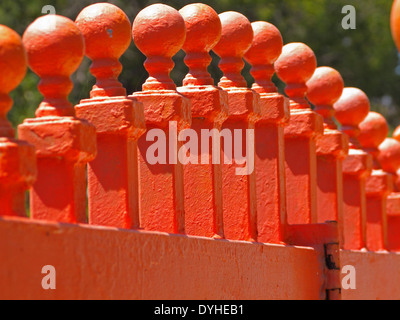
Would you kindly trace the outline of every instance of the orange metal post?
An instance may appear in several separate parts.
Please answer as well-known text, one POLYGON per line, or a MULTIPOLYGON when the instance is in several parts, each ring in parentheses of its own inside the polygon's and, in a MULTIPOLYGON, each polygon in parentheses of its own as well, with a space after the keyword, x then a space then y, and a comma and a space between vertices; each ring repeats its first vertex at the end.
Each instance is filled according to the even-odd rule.
POLYGON ((244 57, 252 66, 251 73, 255 81, 252 87, 260 96, 260 106, 261 120, 256 123, 255 136, 255 161, 256 183, 257 215, 258 241, 265 243, 281 243, 284 239, 284 231, 287 220, 286 213, 286 193, 285 170, 284 139, 284 127, 289 120, 290 114, 288 99, 279 94, 276 87, 271 80, 274 73, 274 63, 282 52, 283 41, 279 30, 272 24, 260 21, 252 23, 254 34, 253 44, 244 57))
POLYGON ((400 192, 391 193, 388 197, 386 211, 387 209, 387 232, 388 250, 393 251, 400 251, 400 232, 399 234, 400 226, 400 192))
POLYGON ((25 76, 27 67, 27 60, 25 51, 20 36, 14 31, 6 26, 0 25, 0 132, 0 216, 20 216, 22 217, 26 215, 25 202, 25 193, 32 185, 36 177, 36 159, 35 150, 33 146, 21 140, 14 139, 15 132, 7 118, 7 114, 12 106, 13 102, 9 95, 10 92, 16 88, 25 76))
MULTIPOLYGON (((223 124, 222 129, 233 135, 233 146, 229 152, 224 142, 229 142, 224 138, 223 152, 225 159, 229 157, 230 152, 233 155, 254 153, 254 142, 247 140, 247 133, 255 129, 255 123, 259 116, 259 108, 260 104, 259 95, 252 90, 247 88, 247 84, 241 73, 244 66, 243 56, 250 47, 253 40, 253 30, 247 18, 238 12, 226 12, 219 15, 222 23, 222 34, 221 39, 214 49, 215 53, 221 57, 220 68, 224 74, 218 85, 228 92, 229 106, 229 119, 223 124), (242 144, 237 140, 240 133, 242 144)), ((222 170, 223 181, 222 185, 223 197, 223 214, 225 238, 232 240, 257 241, 256 192, 255 172, 238 173, 237 156, 230 165, 225 161, 222 170)), ((248 168, 252 165, 247 157, 248 168)))
POLYGON ((36 119, 27 119, 19 128, 19 136, 36 146, 38 159, 38 178, 31 193, 31 212, 32 218, 70 223, 86 222, 86 183, 85 168, 87 162, 93 160, 96 154, 96 136, 95 127, 87 122, 74 117, 74 109, 67 97, 73 86, 70 76, 79 66, 84 54, 84 38, 74 22, 65 17, 49 15, 38 19, 28 27, 23 37, 23 42, 27 51, 30 68, 41 77, 39 89, 45 98, 36 112, 36 119))
POLYGON ((338 131, 334 119, 334 113, 333 105, 340 97, 344 87, 344 82, 339 72, 329 67, 318 67, 312 78, 307 82, 308 92, 308 98, 311 103, 315 105, 315 111, 324 117, 324 135, 317 140, 317 193, 318 215, 318 222, 323 223, 327 221, 339 221, 339 230, 343 230, 341 226, 343 219, 343 180, 342 165, 343 159, 348 155, 348 136, 338 131))
POLYGON ((317 64, 316 58, 313 52, 309 47, 302 43, 292 43, 284 46, 282 54, 276 62, 275 67, 278 77, 287 84, 285 91, 291 100, 290 103, 290 112, 291 112, 289 124, 285 129, 286 186, 287 194, 287 212, 289 224, 308 224, 317 222, 317 169, 316 138, 323 133, 323 120, 321 116, 312 110, 305 98, 307 90, 306 82, 310 79, 315 71, 317 64))
POLYGON ((123 228, 134 228, 139 226, 138 172, 137 153, 137 140, 145 132, 143 104, 126 98, 126 91, 118 80, 118 76, 122 70, 122 66, 118 60, 128 47, 131 41, 131 25, 127 16, 122 10, 112 4, 104 3, 98 3, 85 8, 77 17, 76 22, 85 39, 86 49, 86 54, 93 62, 90 71, 98 80, 91 93, 91 99, 82 100, 80 104, 75 107, 77 117, 88 121, 97 127, 97 144, 98 154, 95 160, 89 163, 88 170, 88 177, 89 223, 93 224, 123 228))
POLYGON ((139 172, 140 226, 146 230, 173 233, 184 233, 184 202, 183 179, 183 166, 178 160, 178 151, 182 144, 177 142, 178 130, 189 127, 191 121, 190 100, 179 94, 176 90, 176 86, 169 75, 174 66, 172 58, 181 48, 184 43, 186 34, 185 21, 178 11, 169 6, 161 4, 155 4, 146 8, 139 13, 133 24, 133 38, 136 45, 147 57, 145 66, 150 76, 143 86, 143 91, 133 93, 129 98, 143 102, 146 124, 149 131, 138 140, 139 172), (158 151, 153 148, 155 143, 159 146, 158 151), (148 134, 151 130, 154 136, 148 134))
POLYGON ((393 191, 393 182, 392 175, 382 170, 378 159, 379 151, 378 147, 385 139, 389 131, 387 123, 384 117, 378 113, 374 112, 369 112, 368 116, 360 124, 361 131, 359 136, 359 140, 365 151, 369 153, 373 158, 373 170, 371 176, 367 178, 366 186, 367 204, 367 222, 366 226, 367 238, 367 248, 372 251, 386 250, 388 246, 387 237, 387 216, 386 212, 387 200, 388 195, 393 191))
POLYGON ((228 112, 228 94, 220 88, 216 87, 207 69, 211 61, 209 51, 219 42, 221 35, 221 24, 218 14, 210 7, 204 4, 190 4, 179 10, 186 23, 186 39, 183 49, 186 53, 185 63, 189 68, 189 72, 183 81, 183 87, 178 88, 178 92, 191 100, 192 122, 191 128, 197 133, 197 154, 193 154, 193 150, 189 149, 192 157, 184 167, 185 217, 185 225, 186 233, 193 236, 216 237, 223 237, 222 174, 222 158, 220 144, 221 140, 219 135, 212 136, 212 130, 221 131, 222 123, 226 120, 228 112), (209 142, 210 136, 203 137, 204 130, 209 130, 213 142, 209 142), (206 142, 208 150, 203 147, 206 142))
POLYGON ((394 181, 393 187, 395 192, 400 192, 400 182, 399 178, 400 172, 400 141, 394 138, 386 138, 379 146, 379 152, 377 156, 377 160, 380 165, 384 171, 389 173, 393 175, 394 181))
MULTIPOLYGON (((390 198, 388 205, 388 212, 389 216, 388 223, 388 238, 389 244, 391 249, 400 249, 400 237, 395 235, 398 231, 400 227, 400 216, 394 216, 394 212, 400 213, 400 196, 392 194, 389 198, 390 198)), ((400 0, 394 0, 391 13, 391 29, 393 38, 399 51, 400 49, 400 0)), ((400 191, 400 166, 396 172, 396 185, 397 191, 400 191)), ((400 126, 396 128, 393 134, 393 138, 400 141, 400 126)))
MULTIPOLYGON (((395 184, 396 188, 400 191, 400 166, 396 171, 396 177, 395 184)), ((398 140, 396 141, 400 142, 400 126, 398 126, 393 133, 393 139, 398 140)))
POLYGON ((396 44, 399 51, 400 51, 400 0, 394 0, 391 12, 391 19, 390 19, 392 35, 395 43, 396 44))
POLYGON ((382 144, 380 144, 379 149, 378 161, 381 165, 383 170, 392 174, 396 182, 393 187, 395 192, 391 193, 388 197, 387 202, 387 219, 388 241, 388 249, 392 251, 400 251, 400 188, 398 172, 400 168, 400 142, 392 138, 386 138, 382 144))
POLYGON ((341 131, 347 134, 350 138, 349 147, 349 154, 343 162, 343 197, 344 201, 343 214, 343 231, 344 241, 343 248, 349 250, 362 250, 366 245, 366 178, 370 175, 372 168, 372 157, 367 153, 362 150, 358 138, 360 130, 359 125, 368 114, 370 107, 368 97, 360 89, 354 88, 345 88, 339 100, 333 105, 336 112, 336 119, 341 123, 341 131))

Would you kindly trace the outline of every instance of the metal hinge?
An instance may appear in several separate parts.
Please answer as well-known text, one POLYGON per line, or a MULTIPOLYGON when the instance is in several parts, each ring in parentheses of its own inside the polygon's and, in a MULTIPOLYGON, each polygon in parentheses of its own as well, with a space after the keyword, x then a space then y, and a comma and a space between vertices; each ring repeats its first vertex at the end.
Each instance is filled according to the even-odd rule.
POLYGON ((326 300, 341 300, 341 293, 340 276, 341 278, 340 269, 340 247, 339 243, 328 243, 324 244, 325 262, 327 270, 326 275, 326 300))

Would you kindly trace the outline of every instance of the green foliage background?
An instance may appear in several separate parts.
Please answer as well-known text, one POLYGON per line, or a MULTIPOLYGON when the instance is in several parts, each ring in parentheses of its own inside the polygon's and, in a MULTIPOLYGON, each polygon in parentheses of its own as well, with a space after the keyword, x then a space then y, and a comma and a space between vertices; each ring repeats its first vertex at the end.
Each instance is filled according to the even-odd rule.
MULTIPOLYGON (((391 0, 206 0, 202 2, 209 4, 219 13, 232 10, 245 14, 250 21, 265 20, 274 24, 281 30, 285 43, 294 42, 306 42, 315 52, 320 66, 326 65, 334 67, 341 72, 347 86, 359 87, 369 95, 373 108, 386 116, 392 128, 400 124, 400 75, 399 58, 391 36, 390 23, 391 0), (344 5, 354 5, 357 11, 357 30, 344 30, 340 24, 344 16, 341 12, 344 5)), ((58 13, 74 20, 83 8, 98 1, 84 0, 80 1, 66 0, 1 0, 0 9, 0 23, 11 27, 22 35, 27 26, 42 14, 42 6, 53 5, 58 13)), ((15 104, 9 115, 13 125, 17 125, 27 117, 32 117, 42 98, 37 89, 38 77, 29 71, 21 86, 12 93, 15 104)), ((124 68, 120 78, 129 93, 140 90, 147 74, 143 67, 144 57, 133 44, 121 60, 124 68)), ((87 98, 94 79, 88 72, 90 61, 86 58, 73 77, 75 87, 70 97, 72 103, 78 103, 80 99, 87 98)), ((139 11, 148 5, 163 1, 135 0, 112 0, 111 2, 123 9, 132 21, 139 11)), ((180 52, 175 58, 176 67, 171 75, 179 86, 187 70, 183 62, 184 53, 180 52)), ((162 2, 178 9, 187 4, 200 1, 166 0, 162 2)), ((222 76, 217 66, 219 59, 213 55, 213 61, 210 71, 217 81, 222 76)), ((252 79, 249 73, 249 65, 243 72, 250 85, 252 79)), ((278 85, 282 91, 282 84, 275 78, 278 85)))

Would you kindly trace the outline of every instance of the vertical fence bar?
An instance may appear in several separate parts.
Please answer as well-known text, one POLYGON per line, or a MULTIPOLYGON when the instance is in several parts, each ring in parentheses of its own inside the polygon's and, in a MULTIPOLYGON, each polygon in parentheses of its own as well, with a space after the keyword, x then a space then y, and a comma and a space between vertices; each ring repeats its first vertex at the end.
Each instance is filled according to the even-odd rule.
POLYGON ((34 219, 73 223, 86 221, 86 178, 85 169, 86 163, 94 159, 96 154, 96 136, 95 127, 87 122, 74 117, 74 108, 67 98, 73 86, 69 76, 80 66, 84 53, 84 38, 74 22, 64 17, 49 14, 38 19, 29 26, 23 37, 23 42, 27 51, 29 66, 41 79, 38 87, 44 98, 37 111, 35 119, 28 119, 18 128, 19 136, 36 147, 38 159, 38 178, 31 191, 31 212, 34 219))
POLYGON ((25 199, 25 193, 32 185, 36 177, 36 160, 35 149, 32 145, 20 140, 14 139, 15 132, 7 118, 7 114, 14 103, 8 94, 17 87, 23 79, 26 73, 27 65, 27 59, 21 38, 15 31, 1 24, 0 26, 0 115, 0 216, 26 216, 25 199))
POLYGON ((390 130, 384 117, 378 113, 370 111, 366 118, 360 124, 360 131, 359 140, 365 151, 369 153, 373 159, 373 170, 371 174, 367 179, 366 184, 367 206, 367 222, 366 226, 367 238, 367 248, 372 251, 386 250, 388 248, 387 229, 387 198, 393 189, 393 178, 391 174, 382 170, 381 165, 378 160, 379 150, 379 146, 385 139, 390 130))
POLYGON ((313 52, 309 47, 302 43, 292 43, 284 46, 282 54, 276 62, 275 67, 278 77, 287 84, 285 91, 290 99, 290 120, 288 125, 285 129, 285 150, 286 172, 287 208, 288 224, 308 224, 317 222, 317 171, 316 138, 323 133, 323 120, 321 116, 312 110, 305 98, 307 90, 306 82, 311 78, 315 71, 317 64, 316 58, 313 52))
POLYGON ((398 172, 400 168, 400 142, 393 138, 386 138, 383 143, 380 144, 379 149, 378 161, 381 165, 384 171, 392 174, 395 182, 393 186, 395 190, 388 196, 387 203, 387 217, 388 249, 392 251, 400 251, 400 232, 399 234, 400 226, 400 188, 398 172))
POLYGON ((185 233, 184 211, 183 165, 178 161, 178 151, 183 144, 177 141, 179 130, 190 127, 191 119, 190 100, 179 94, 176 90, 176 86, 169 75, 174 66, 172 58, 182 47, 185 41, 186 34, 185 21, 178 11, 169 6, 161 4, 155 4, 146 8, 139 13, 133 24, 133 38, 138 49, 146 55, 145 69, 149 72, 149 77, 143 86, 143 91, 134 93, 128 97, 143 103, 146 123, 148 130, 147 134, 142 136, 138 141, 139 165, 140 226, 145 230, 175 233, 185 233))
POLYGON ((179 10, 186 23, 186 39, 183 49, 186 53, 185 63, 189 67, 189 72, 183 81, 183 86, 178 88, 178 92, 190 100, 192 107, 192 124, 191 128, 196 137, 189 135, 184 138, 190 138, 190 143, 195 143, 196 151, 189 147, 190 157, 180 153, 185 162, 184 169, 185 217, 185 227, 187 235, 210 237, 223 237, 222 170, 221 140, 220 133, 222 125, 228 115, 228 94, 220 88, 214 86, 214 82, 207 70, 207 68, 211 62, 210 51, 218 42, 221 36, 221 24, 218 14, 210 7, 204 4, 190 4, 179 10))
POLYGON ((84 119, 96 126, 98 155, 88 166, 88 176, 89 224, 99 225, 130 229, 139 227, 138 165, 137 154, 137 140, 145 132, 143 104, 126 98, 126 91, 117 79, 122 70, 122 66, 119 59, 129 46, 131 42, 131 25, 129 19, 123 11, 114 5, 106 3, 98 3, 85 8, 77 17, 76 22, 85 39, 86 54, 93 62, 90 71, 95 76, 97 81, 91 92, 91 98, 83 100, 75 108, 77 117, 84 119))
POLYGON ((229 116, 222 126, 223 131, 232 137, 232 141, 224 137, 223 151, 224 157, 224 164, 222 170, 223 181, 222 185, 223 195, 223 214, 225 238, 233 240, 257 241, 256 193, 256 185, 254 167, 254 162, 247 156, 245 161, 246 168, 240 163, 245 154, 249 156, 254 156, 254 144, 249 137, 254 131, 259 115, 260 100, 258 94, 252 90, 247 88, 247 84, 241 73, 244 66, 243 56, 250 47, 253 39, 253 30, 250 23, 246 17, 239 13, 230 11, 219 14, 222 25, 222 38, 213 50, 221 59, 219 66, 224 75, 218 85, 228 93, 229 109, 229 116))
POLYGON ((343 180, 342 165, 343 159, 347 156, 349 143, 347 135, 338 131, 334 119, 335 112, 332 105, 340 98, 344 87, 344 82, 339 72, 329 67, 318 67, 312 78, 307 82, 308 92, 308 99, 315 107, 315 111, 324 117, 324 135, 318 138, 317 143, 317 194, 318 216, 318 222, 323 223, 327 221, 338 221, 339 225, 339 230, 342 230, 343 212, 343 180))
POLYGON ((343 215, 343 229, 344 241, 343 248, 349 250, 360 250, 366 247, 366 178, 370 175, 372 168, 372 157, 367 153, 362 150, 358 138, 360 130, 359 125, 367 115, 370 107, 368 97, 360 89, 354 88, 344 88, 342 95, 338 101, 333 105, 336 112, 336 118, 341 125, 341 131, 345 133, 349 136, 349 154, 343 162, 343 196, 344 200, 343 215))
POLYGON ((266 243, 280 243, 284 241, 285 226, 287 222, 286 211, 286 199, 284 127, 290 119, 289 100, 279 93, 271 79, 275 72, 274 63, 282 52, 283 40, 279 30, 273 25, 267 22, 260 21, 252 23, 254 35, 252 46, 246 53, 245 58, 252 66, 251 73, 255 81, 251 88, 260 95, 260 109, 261 119, 256 123, 255 134, 255 161, 256 185, 258 242, 266 243))
MULTIPOLYGON (((394 131, 392 135, 393 139, 394 139, 399 142, 400 142, 400 126, 398 126, 394 131)), ((395 185, 400 192, 400 166, 396 171, 396 176, 395 185)))

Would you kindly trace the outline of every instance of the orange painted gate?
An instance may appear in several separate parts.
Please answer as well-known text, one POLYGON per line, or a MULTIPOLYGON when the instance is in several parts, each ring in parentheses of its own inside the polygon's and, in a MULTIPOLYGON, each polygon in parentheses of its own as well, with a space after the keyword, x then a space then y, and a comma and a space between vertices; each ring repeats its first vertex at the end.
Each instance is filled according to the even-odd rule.
MULTIPOLYGON (((197 300, 328 299, 400 299, 400 141, 400 133, 388 138, 388 124, 380 114, 370 111, 369 99, 361 89, 345 87, 341 75, 331 67, 319 66, 311 48, 302 43, 284 44, 279 29, 267 22, 252 22, 238 12, 217 13, 205 4, 190 4, 178 11, 167 5, 155 4, 140 11, 133 24, 133 38, 136 45, 147 58, 145 66, 149 74, 142 91, 129 95, 117 79, 123 68, 119 60, 131 42, 131 25, 125 13, 113 4, 100 3, 85 8, 74 22, 62 16, 44 16, 32 23, 21 37, 6 26, 0 26, 0 205, 0 299, 192 299, 197 300), (27 119, 18 128, 18 140, 6 116, 12 105, 9 94, 23 79, 28 65, 40 78, 39 89, 44 98, 33 119, 27 119), (97 81, 89 97, 74 107, 67 99, 73 86, 70 77, 79 66, 85 54, 92 60, 91 72, 97 81), (186 54, 185 63, 190 71, 178 89, 169 75, 174 66, 172 58, 182 48, 186 54), (216 86, 208 70, 211 49, 220 57, 220 68, 224 75, 216 86), (244 59, 250 64, 254 83, 250 89, 242 75, 244 59), (285 96, 279 92, 271 80, 275 72, 286 85, 285 96), (46 275, 53 273, 55 288, 43 286, 46 275), (24 197, 30 191, 30 218, 26 213, 24 197)), ((395 40, 400 39, 400 1, 394 1, 392 27, 395 40)))

